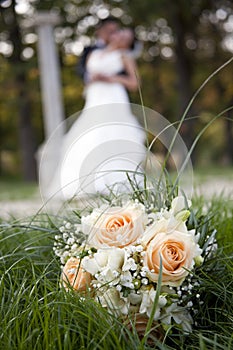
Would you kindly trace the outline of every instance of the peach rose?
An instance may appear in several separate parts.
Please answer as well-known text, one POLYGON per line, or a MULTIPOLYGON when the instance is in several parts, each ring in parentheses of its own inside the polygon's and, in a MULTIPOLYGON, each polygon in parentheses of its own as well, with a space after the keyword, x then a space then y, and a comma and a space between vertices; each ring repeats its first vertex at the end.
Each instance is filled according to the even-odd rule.
POLYGON ((94 211, 94 213, 84 219, 83 224, 83 232, 89 236, 87 241, 89 245, 98 248, 111 247, 115 247, 122 248, 129 245, 134 244, 142 235, 144 231, 145 227, 145 215, 144 211, 140 206, 136 207, 132 206, 127 206, 123 208, 121 207, 115 207, 109 208, 103 212, 94 211), (95 217, 95 220, 92 219, 95 217))
POLYGON ((145 251, 144 264, 148 269, 148 277, 152 282, 158 282, 160 262, 160 255, 162 259, 162 285, 176 286, 180 285, 189 272, 186 270, 190 270, 194 265, 194 259, 201 254, 201 250, 199 246, 195 241, 194 232, 190 231, 184 232, 184 227, 182 227, 182 232, 176 224, 172 230, 170 226, 168 230, 165 229, 165 223, 163 219, 163 226, 160 222, 158 225, 162 229, 159 233, 156 227, 156 223, 149 228, 148 233, 145 233, 145 238, 148 234, 149 240, 145 239, 144 242, 145 251), (155 234, 151 235, 154 230, 155 234))
POLYGON ((84 271, 80 264, 80 259, 76 258, 70 258, 66 263, 63 269, 61 278, 63 286, 64 286, 67 290, 69 285, 73 287, 75 290, 80 291, 85 291, 90 284, 91 279, 91 275, 87 272, 84 271))

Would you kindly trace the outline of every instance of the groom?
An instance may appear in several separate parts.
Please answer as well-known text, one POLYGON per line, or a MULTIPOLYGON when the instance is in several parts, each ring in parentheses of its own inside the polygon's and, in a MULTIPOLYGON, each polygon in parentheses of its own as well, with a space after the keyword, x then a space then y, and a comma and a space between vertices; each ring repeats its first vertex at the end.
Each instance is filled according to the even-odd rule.
POLYGON ((95 33, 96 37, 96 41, 94 45, 90 46, 87 46, 84 50, 82 56, 81 56, 77 67, 77 71, 78 75, 82 78, 85 84, 88 83, 89 79, 88 75, 86 71, 86 63, 88 55, 94 50, 97 49, 101 49, 105 47, 105 46, 109 44, 112 34, 113 34, 119 30, 119 24, 117 20, 113 17, 109 17, 107 18, 102 20, 97 27, 95 33))

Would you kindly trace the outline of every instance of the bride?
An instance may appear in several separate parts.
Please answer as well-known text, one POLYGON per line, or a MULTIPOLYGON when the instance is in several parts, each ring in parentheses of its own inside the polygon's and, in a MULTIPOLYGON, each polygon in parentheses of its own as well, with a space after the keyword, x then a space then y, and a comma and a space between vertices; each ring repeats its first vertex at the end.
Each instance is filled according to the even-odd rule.
POLYGON ((61 155, 56 168, 55 174, 45 191, 47 197, 56 195, 63 199, 70 199, 76 196, 82 196, 86 194, 93 194, 98 192, 105 193, 114 187, 118 191, 125 191, 125 185, 127 181, 127 176, 135 175, 135 171, 143 172, 140 168, 146 153, 145 144, 145 134, 143 129, 131 111, 127 90, 136 90, 138 86, 136 71, 136 65, 129 53, 134 41, 134 33, 129 29, 122 29, 112 35, 110 44, 103 49, 96 49, 92 51, 87 59, 86 68, 88 75, 88 83, 85 89, 85 105, 83 110, 64 137, 61 147, 61 155))

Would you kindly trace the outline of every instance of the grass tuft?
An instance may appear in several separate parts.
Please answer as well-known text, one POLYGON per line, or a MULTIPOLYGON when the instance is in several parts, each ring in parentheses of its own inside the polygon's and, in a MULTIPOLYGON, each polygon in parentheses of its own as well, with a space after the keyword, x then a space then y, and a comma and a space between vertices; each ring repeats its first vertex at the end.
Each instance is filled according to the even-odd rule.
MULTIPOLYGON (((38 216, 32 221, 4 223, 0 223, 0 324, 0 349, 12 350, 49 349, 59 350, 84 349, 146 349, 155 348, 155 344, 151 347, 144 340, 140 340, 132 322, 131 326, 132 330, 112 316, 89 296, 84 299, 81 294, 73 291, 67 292, 60 288, 60 265, 53 253, 53 242, 56 229, 53 221, 44 216, 38 216)), ((233 244, 233 207, 231 202, 221 198, 214 198, 207 203, 203 198, 196 198, 193 202, 194 213, 190 216, 191 224, 197 228, 201 226, 205 232, 200 234, 217 230, 218 252, 218 259, 210 259, 203 270, 201 266, 197 276, 202 285, 192 292, 200 295, 200 306, 194 316, 195 324, 193 328, 193 333, 187 336, 183 335, 175 328, 160 341, 155 341, 157 348, 162 350, 177 349, 231 349, 233 342, 233 282, 232 278, 233 272, 232 248, 233 244)))

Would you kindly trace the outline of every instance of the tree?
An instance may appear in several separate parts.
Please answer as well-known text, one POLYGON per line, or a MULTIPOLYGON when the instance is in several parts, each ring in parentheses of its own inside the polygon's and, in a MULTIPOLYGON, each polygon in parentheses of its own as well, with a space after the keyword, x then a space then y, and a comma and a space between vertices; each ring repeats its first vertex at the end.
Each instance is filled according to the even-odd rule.
MULTIPOLYGON (((163 51, 164 47, 171 58, 167 57, 168 65, 173 65, 173 69, 176 73, 176 79, 174 83, 174 87, 177 91, 176 107, 175 109, 176 119, 180 119, 189 103, 195 91, 208 76, 210 74, 230 57, 229 47, 224 46, 224 42, 227 36, 226 28, 228 21, 232 21, 233 7, 233 3, 227 0, 214 1, 210 0, 191 1, 181 0, 173 1, 165 0, 157 1, 153 3, 136 1, 131 1, 132 15, 143 28, 143 36, 148 52, 150 52, 152 47, 157 56, 163 57, 163 51), (167 22, 161 24, 161 18, 166 20, 167 22)), ((189 149, 198 131, 197 120, 188 118, 201 114, 203 106, 198 98, 191 106, 186 117, 186 121, 182 126, 181 132, 189 149)), ((225 108, 230 102, 225 88, 218 90, 219 82, 224 83, 220 73, 219 77, 215 79, 215 86, 220 103, 215 101, 213 111, 219 107, 225 108)), ((231 149, 232 137, 232 133, 227 132, 227 149, 231 149)), ((231 67, 227 67, 228 75, 232 75, 232 64, 231 67)), ((208 86, 205 91, 208 96, 208 86)), ((229 131, 229 126, 225 128, 229 131)), ((230 123, 229 119, 226 123, 230 123)))
MULTIPOLYGON (((10 48, 15 47, 12 52, 4 53, 4 58, 10 67, 9 71, 13 73, 18 87, 18 102, 21 107, 17 109, 17 114, 21 116, 21 131, 26 126, 28 136, 20 138, 27 141, 29 145, 22 142, 20 148, 33 150, 32 140, 28 141, 32 131, 30 124, 36 125, 37 134, 42 135, 40 106, 38 91, 38 73, 34 75, 33 82, 30 72, 33 68, 36 72, 36 37, 33 28, 23 26, 23 20, 33 15, 36 10, 49 10, 59 12, 63 22, 55 28, 55 35, 59 50, 63 80, 63 93, 67 117, 83 107, 82 91, 82 83, 75 73, 75 66, 84 46, 90 43, 90 38, 98 21, 110 14, 117 17, 125 26, 134 24, 137 38, 143 42, 144 48, 141 57, 138 61, 140 74, 142 78, 142 92, 145 105, 158 111, 171 121, 175 121, 180 119, 191 97, 200 85, 209 75, 232 55, 233 49, 229 36, 232 30, 233 4, 231 0, 179 0, 175 1, 167 0, 146 1, 136 0, 119 1, 101 0, 84 0, 74 1, 50 0, 42 1, 28 0, 24 2, 26 8, 19 10, 20 1, 14 0, 9 8, 9 1, 6 7, 0 6, 2 19, 0 23, 0 40, 10 48), (33 113, 37 118, 37 122, 28 116, 33 114, 25 110, 33 108, 33 113), (31 54, 22 59, 22 52, 31 49, 31 54), (34 40, 26 39, 33 36, 34 40)), ((231 80, 233 65, 231 64, 208 84, 193 104, 188 113, 182 132, 188 147, 202 126, 200 119, 187 120, 191 117, 204 114, 207 110, 212 116, 232 103, 232 84, 231 80)), ((225 151, 231 149, 232 137, 229 126, 232 122, 229 114, 225 129, 225 151)), ((131 96, 133 102, 140 103, 140 95, 134 92, 131 96)), ((5 86, 9 86, 8 77, 8 68, 4 68, 5 78, 5 86)), ((24 158, 32 159, 32 151, 24 158)), ((28 174, 29 169, 23 171, 28 174)))
POLYGON ((15 11, 16 0, 13 0, 10 7, 6 10, 1 8, 1 13, 4 24, 8 31, 9 39, 12 43, 13 49, 12 55, 8 58, 12 69, 14 73, 14 83, 17 90, 18 118, 18 132, 21 155, 21 159, 23 178, 27 181, 32 181, 36 179, 36 172, 35 149, 36 149, 34 132, 31 121, 32 110, 31 107, 30 95, 27 86, 27 71, 21 55, 23 50, 21 31, 18 17, 15 11))

